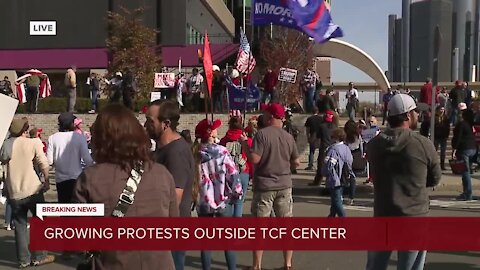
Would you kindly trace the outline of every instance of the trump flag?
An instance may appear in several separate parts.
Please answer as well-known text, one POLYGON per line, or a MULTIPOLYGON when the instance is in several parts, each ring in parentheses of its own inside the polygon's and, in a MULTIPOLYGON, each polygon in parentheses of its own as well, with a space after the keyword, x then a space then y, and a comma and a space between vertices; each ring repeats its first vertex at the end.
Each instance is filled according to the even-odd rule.
POLYGON ((255 25, 274 24, 296 29, 305 33, 320 43, 324 43, 330 39, 343 36, 343 32, 341 28, 333 23, 329 10, 329 5, 323 0, 254 0, 254 5, 253 20, 255 25))

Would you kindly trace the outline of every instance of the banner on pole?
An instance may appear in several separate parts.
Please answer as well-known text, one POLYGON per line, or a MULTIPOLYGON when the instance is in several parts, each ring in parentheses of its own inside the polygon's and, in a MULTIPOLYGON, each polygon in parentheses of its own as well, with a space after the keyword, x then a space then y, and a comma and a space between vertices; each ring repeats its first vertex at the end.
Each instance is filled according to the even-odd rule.
POLYGON ((154 88, 173 88, 175 84, 175 74, 173 73, 155 73, 154 84, 154 88))
POLYGON ((280 70, 278 80, 294 84, 296 81, 298 71, 294 69, 284 68, 280 68, 280 70))
MULTIPOLYGON (((227 85, 229 105, 229 110, 236 110, 245 111, 245 91, 247 88, 234 85, 228 78, 227 81, 227 85)), ((246 109, 250 110, 258 108, 258 103, 260 99, 260 92, 257 86, 251 84, 248 91, 246 109)))

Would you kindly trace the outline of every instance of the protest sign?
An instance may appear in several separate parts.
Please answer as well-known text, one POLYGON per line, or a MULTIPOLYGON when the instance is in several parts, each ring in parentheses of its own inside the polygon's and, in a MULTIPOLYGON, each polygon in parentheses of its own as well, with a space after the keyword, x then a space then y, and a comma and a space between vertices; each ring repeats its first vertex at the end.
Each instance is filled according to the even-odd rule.
POLYGON ((175 74, 173 73, 155 73, 154 86, 154 88, 173 88, 175 85, 175 74))

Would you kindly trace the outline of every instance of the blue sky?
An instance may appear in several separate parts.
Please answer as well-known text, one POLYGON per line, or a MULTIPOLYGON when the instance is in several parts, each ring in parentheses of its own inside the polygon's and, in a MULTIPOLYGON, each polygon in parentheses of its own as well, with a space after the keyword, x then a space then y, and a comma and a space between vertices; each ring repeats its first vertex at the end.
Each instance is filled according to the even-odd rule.
MULTIPOLYGON (((340 25, 344 32, 344 36, 342 40, 352 43, 366 52, 376 61, 383 70, 388 70, 388 14, 396 14, 401 17, 401 0, 332 0, 332 16, 335 24, 340 25)), ((373 80, 362 72, 354 67, 340 60, 332 60, 332 82, 345 82, 349 81, 362 82, 371 82, 373 80)))

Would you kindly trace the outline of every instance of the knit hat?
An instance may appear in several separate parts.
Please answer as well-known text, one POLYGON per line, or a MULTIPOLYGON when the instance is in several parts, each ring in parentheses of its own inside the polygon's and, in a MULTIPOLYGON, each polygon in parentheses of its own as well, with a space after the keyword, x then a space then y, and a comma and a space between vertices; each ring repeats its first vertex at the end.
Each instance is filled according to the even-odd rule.
POLYGON ((9 130, 11 134, 15 135, 19 135, 22 130, 27 123, 28 125, 28 121, 27 118, 16 118, 12 120, 9 130))

